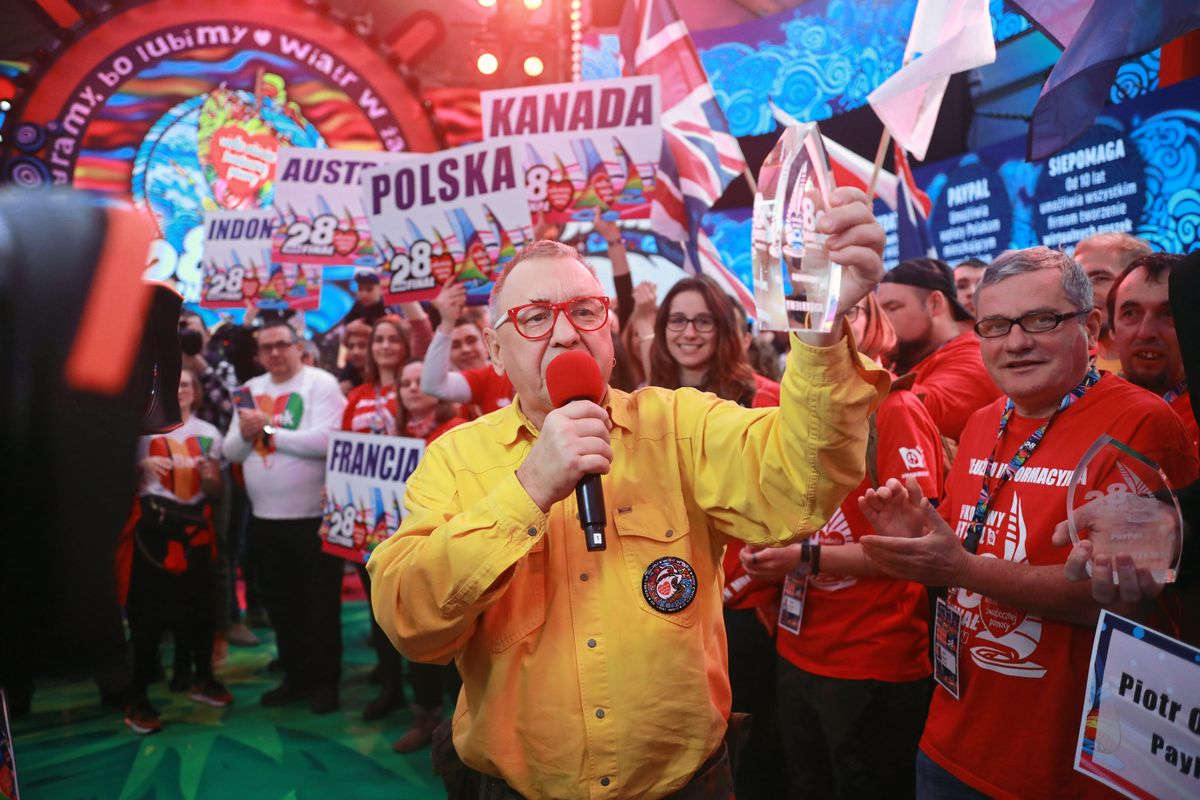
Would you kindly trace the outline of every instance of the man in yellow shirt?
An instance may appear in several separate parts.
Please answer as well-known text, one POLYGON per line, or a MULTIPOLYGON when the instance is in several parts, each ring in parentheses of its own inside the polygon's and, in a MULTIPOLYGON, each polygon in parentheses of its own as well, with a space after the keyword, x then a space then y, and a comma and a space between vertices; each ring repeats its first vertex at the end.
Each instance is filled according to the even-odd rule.
MULTIPOLYGON (((594 357, 606 381, 614 364, 606 307, 589 307, 586 299, 603 294, 599 280, 570 247, 541 241, 516 256, 492 294, 493 327, 485 331, 495 369, 508 376, 518 393, 515 403, 438 438, 406 485, 407 519, 371 557, 372 599, 378 621, 401 652, 415 661, 456 662, 464 682, 453 721, 453 746, 464 764, 465 798, 488 786, 489 797, 592 798, 728 797, 732 788, 723 743, 731 704, 721 603, 721 558, 728 536, 759 545, 783 544, 814 532, 863 477, 868 415, 888 387, 887 374, 858 357, 845 325, 830 334, 794 334, 779 409, 748 409, 693 390, 644 389, 631 395, 609 388, 600 404, 577 400, 555 410, 545 389, 546 366, 563 351, 582 350, 594 357), (601 472, 609 517, 607 550, 587 552, 572 491, 583 475, 601 472)), ((882 277, 883 234, 858 190, 838 189, 823 220, 833 260, 844 265, 840 310, 852 308, 882 277)))

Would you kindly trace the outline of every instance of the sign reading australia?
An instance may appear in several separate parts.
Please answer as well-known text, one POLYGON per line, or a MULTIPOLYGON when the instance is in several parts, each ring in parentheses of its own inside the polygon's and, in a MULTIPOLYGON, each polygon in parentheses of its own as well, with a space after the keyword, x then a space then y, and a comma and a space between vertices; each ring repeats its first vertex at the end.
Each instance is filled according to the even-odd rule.
POLYGON ((1142 238, 1159 250, 1184 253, 1199 246, 1196 221, 1200 216, 1200 166, 1200 110, 1195 99, 1200 93, 1200 79, 1194 79, 1106 109, 1090 129, 1064 149, 1045 160, 1031 163, 1024 161, 1025 139, 1014 139, 955 159, 917 168, 916 177, 932 198, 931 234, 940 257, 955 263, 972 256, 990 259, 1004 250, 1041 244, 1069 249, 1082 239, 1101 232, 1123 232, 1142 238))

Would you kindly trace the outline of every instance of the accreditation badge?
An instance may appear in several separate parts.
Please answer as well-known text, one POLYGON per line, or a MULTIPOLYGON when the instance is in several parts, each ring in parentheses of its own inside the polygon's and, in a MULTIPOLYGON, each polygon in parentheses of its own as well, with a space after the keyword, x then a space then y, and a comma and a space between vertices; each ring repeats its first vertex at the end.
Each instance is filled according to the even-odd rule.
POLYGON ((936 606, 935 625, 934 658, 933 668, 935 681, 957 700, 960 695, 960 679, 959 664, 961 624, 961 612, 949 604, 944 598, 938 597, 936 606))
POLYGON ((792 573, 787 576, 783 585, 782 598, 778 623, 778 627, 795 635, 799 635, 802 621, 804 605, 809 585, 809 576, 805 575, 801 577, 792 573))

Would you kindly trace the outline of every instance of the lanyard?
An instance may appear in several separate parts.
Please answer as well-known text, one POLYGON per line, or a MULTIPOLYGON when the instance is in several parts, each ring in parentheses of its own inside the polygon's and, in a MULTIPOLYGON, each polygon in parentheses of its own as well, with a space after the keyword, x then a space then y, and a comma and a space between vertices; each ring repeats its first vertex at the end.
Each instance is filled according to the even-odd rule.
POLYGON ((1187 392, 1187 381, 1186 378, 1182 380, 1174 387, 1168 391, 1162 396, 1164 401, 1169 405, 1174 403, 1180 396, 1187 392))
POLYGON ((1084 395, 1101 378, 1094 369, 1090 369, 1082 382, 1063 398, 1055 412, 1022 444, 1002 471, 995 487, 990 486, 997 451, 1013 414, 1014 404, 1011 398, 1007 400, 998 428, 996 443, 985 467, 984 478, 974 512, 972 521, 963 545, 970 553, 975 553, 984 530, 992 499, 1027 462, 1044 438, 1047 431, 1059 414, 1084 395))
POLYGON ((394 425, 390 425, 387 412, 387 403, 394 395, 395 389, 391 386, 381 397, 378 385, 376 385, 375 394, 375 401, 370 432, 374 434, 390 435, 394 434, 394 425))

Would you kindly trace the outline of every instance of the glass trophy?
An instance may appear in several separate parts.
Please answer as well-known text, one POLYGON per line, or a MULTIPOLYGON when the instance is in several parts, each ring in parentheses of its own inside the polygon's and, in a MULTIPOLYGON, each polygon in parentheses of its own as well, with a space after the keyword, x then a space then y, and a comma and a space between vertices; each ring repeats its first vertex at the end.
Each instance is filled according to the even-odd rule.
POLYGON ((761 330, 830 332, 836 315, 841 281, 841 266, 830 261, 825 236, 817 231, 817 223, 830 207, 829 196, 835 186, 817 123, 806 123, 787 127, 762 165, 753 209, 752 260, 754 294, 761 330))
MULTIPOLYGON (((1169 583, 1175 580, 1182 549, 1182 517, 1178 502, 1165 473, 1153 460, 1108 435, 1102 435, 1088 449, 1073 472, 1067 495, 1068 524, 1072 540, 1077 543, 1084 537, 1093 543, 1093 557, 1127 555, 1131 557, 1135 567, 1147 569, 1158 583, 1169 583)), ((1113 580, 1119 584, 1119 579, 1114 569, 1113 580)))

